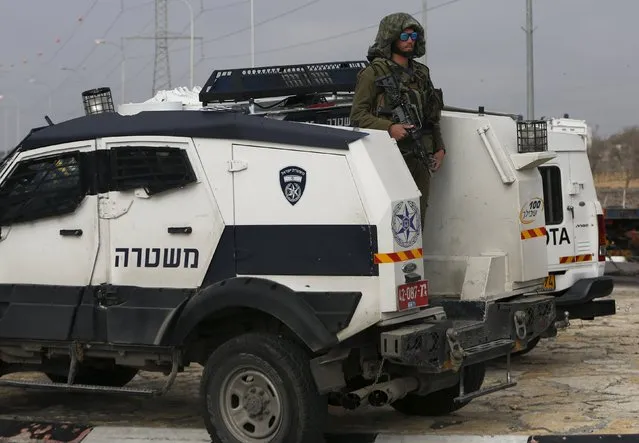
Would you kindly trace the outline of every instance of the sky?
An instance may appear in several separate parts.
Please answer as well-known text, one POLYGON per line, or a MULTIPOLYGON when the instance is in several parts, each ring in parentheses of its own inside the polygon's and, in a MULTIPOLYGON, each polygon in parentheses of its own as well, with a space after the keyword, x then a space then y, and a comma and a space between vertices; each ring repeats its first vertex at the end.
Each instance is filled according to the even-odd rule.
MULTIPOLYGON (((122 76, 124 72, 125 102, 147 101, 153 94, 155 47, 155 0, 0 0, 0 134, 0 150, 24 137, 30 128, 44 124, 46 114, 55 122, 83 115, 81 92, 103 86, 111 88, 116 106, 122 102, 122 76)), ((606 136, 639 123, 639 29, 636 25, 639 9, 638 0, 533 0, 534 42, 535 117, 559 117, 565 113, 588 122, 599 135, 606 136)), ((488 110, 526 115, 526 0, 427 0, 427 61, 435 85, 443 89, 446 105, 471 108, 483 106, 488 110)), ((422 0, 387 1, 369 0, 254 0, 255 66, 365 59, 366 51, 374 39, 380 19, 389 12, 409 12, 422 22, 422 0)), ((202 86, 214 69, 251 67, 251 0, 168 0, 168 35, 180 37, 169 41, 170 87, 189 87, 190 19, 188 4, 193 8, 195 41, 194 86, 202 86)))

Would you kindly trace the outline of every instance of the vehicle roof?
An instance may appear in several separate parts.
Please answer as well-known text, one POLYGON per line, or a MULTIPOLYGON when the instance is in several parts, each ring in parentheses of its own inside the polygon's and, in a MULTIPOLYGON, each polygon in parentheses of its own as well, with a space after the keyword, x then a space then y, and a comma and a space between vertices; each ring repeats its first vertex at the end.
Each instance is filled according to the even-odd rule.
POLYGON ((180 111, 143 111, 133 115, 123 115, 113 112, 87 115, 34 130, 22 141, 20 149, 24 151, 57 144, 107 137, 128 136, 181 136, 199 138, 232 139, 259 142, 267 142, 336 149, 348 149, 348 144, 367 136, 365 132, 287 121, 271 119, 258 116, 229 112, 201 111, 180 111))

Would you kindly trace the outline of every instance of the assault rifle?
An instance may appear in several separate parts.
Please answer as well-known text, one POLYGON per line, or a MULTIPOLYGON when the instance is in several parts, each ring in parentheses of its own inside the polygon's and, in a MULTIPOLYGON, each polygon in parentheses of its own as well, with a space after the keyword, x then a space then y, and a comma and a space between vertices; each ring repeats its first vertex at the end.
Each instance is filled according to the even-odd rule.
POLYGON ((394 75, 390 74, 376 79, 376 84, 386 91, 386 97, 391 101, 385 105, 386 109, 379 113, 391 115, 394 122, 401 124, 412 125, 412 128, 406 128, 407 132, 414 142, 412 144, 413 152, 426 168, 428 172, 432 175, 435 160, 432 153, 427 153, 425 147, 422 142, 422 137, 421 122, 415 108, 406 101, 400 92, 399 85, 394 75))

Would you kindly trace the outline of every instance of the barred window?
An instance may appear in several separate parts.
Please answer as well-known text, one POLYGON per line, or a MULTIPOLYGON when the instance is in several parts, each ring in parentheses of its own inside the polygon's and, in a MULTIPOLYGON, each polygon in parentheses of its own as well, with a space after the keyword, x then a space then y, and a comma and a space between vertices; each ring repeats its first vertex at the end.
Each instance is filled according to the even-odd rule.
POLYGON ((0 224, 7 225, 13 223, 31 221, 47 217, 66 214, 75 211, 85 197, 87 188, 82 178, 79 153, 71 153, 63 155, 20 162, 14 170, 0 186, 0 224))
POLYGON ((195 174, 189 161, 185 150, 177 148, 159 147, 140 147, 122 146, 111 149, 111 190, 120 191, 143 188, 150 194, 154 194, 171 189, 179 188, 196 181, 195 174))

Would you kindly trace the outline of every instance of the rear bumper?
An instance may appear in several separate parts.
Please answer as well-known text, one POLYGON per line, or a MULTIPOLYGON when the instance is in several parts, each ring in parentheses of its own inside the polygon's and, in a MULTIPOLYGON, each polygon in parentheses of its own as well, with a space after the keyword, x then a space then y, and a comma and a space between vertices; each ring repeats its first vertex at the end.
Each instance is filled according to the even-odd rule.
POLYGON ((614 299, 604 300, 596 300, 610 295, 614 288, 614 283, 612 278, 608 276, 580 279, 563 294, 555 298, 558 313, 563 317, 567 316, 570 319, 581 319, 590 320, 596 317, 612 315, 616 314, 616 304, 614 299))
POLYGON ((606 297, 611 294, 614 288, 614 283, 612 277, 608 276, 600 276, 602 277, 587 278, 581 279, 577 281, 563 294, 555 299, 556 305, 559 307, 575 305, 586 303, 598 298, 606 297))
MULTIPOLYGON (((553 331, 556 335, 556 330, 554 327, 557 315, 555 300, 552 296, 523 296, 523 297, 512 301, 504 302, 495 302, 494 310, 502 315, 506 314, 509 322, 513 327, 509 332, 515 343, 514 352, 526 349, 530 342, 539 337, 548 335, 548 331, 553 331)), ((494 319, 499 316, 493 315, 494 319)))
POLYGON ((486 322, 474 321, 433 320, 405 326, 382 332, 380 336, 380 350, 382 357, 395 364, 413 367, 424 373, 439 373, 452 370, 457 371, 461 367, 492 360, 512 352, 514 341, 508 337, 497 337, 493 340, 487 340, 488 334, 486 322))
POLYGON ((553 326, 557 316, 554 297, 545 295, 528 295, 509 301, 496 301, 492 302, 474 301, 443 301, 439 302, 444 308, 448 318, 454 320, 475 320, 484 322, 485 336, 481 339, 485 343, 508 339, 514 342, 513 352, 525 349, 529 342, 545 333, 553 326))
POLYGON ((581 304, 578 304, 565 307, 561 307, 559 311, 562 315, 562 319, 569 319, 593 320, 597 317, 616 315, 616 303, 614 299, 608 299, 606 300, 595 300, 581 304))

